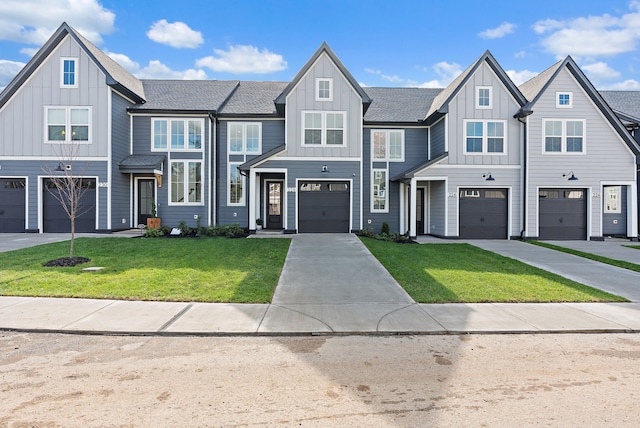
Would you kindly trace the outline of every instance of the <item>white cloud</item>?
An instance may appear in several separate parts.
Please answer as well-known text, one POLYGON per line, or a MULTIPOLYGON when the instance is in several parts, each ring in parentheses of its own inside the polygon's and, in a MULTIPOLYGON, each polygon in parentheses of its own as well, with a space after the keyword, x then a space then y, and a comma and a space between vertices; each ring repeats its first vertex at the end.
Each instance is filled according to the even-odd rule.
POLYGON ((73 27, 94 43, 102 44, 102 34, 110 34, 114 29, 115 14, 102 6, 97 0, 60 0, 56 1, 46 0, 1 0, 0 5, 0 40, 6 40, 23 43, 42 45, 60 25, 64 21, 73 27))
POLYGON ((369 68, 365 68, 365 72, 379 76, 382 79, 391 83, 398 84, 407 83, 409 82, 405 79, 404 79, 397 75, 389 75, 385 74, 380 70, 373 69, 369 68))
POLYGON ((6 60, 0 60, 0 91, 10 82, 25 65, 25 63, 17 62, 6 60))
POLYGON ((490 39, 501 38, 511 33, 515 30, 516 26, 515 24, 504 22, 499 26, 492 29, 488 29, 478 33, 478 36, 485 39, 490 39))
POLYGON ((560 20, 547 19, 536 22, 533 26, 534 31, 542 36, 541 43, 545 50, 553 54, 559 59, 571 54, 575 59, 582 58, 594 58, 602 56, 611 56, 633 51, 640 39, 640 2, 631 2, 629 6, 630 12, 617 17, 606 14, 599 16, 591 16, 560 20))
POLYGON ((522 50, 520 51, 519 51, 514 54, 514 58, 522 58, 526 57, 527 54, 526 51, 522 50))
POLYGON ((37 53, 39 49, 37 48, 21 48, 19 52, 24 55, 31 57, 37 53))
POLYGON ((596 63, 580 66, 586 73, 590 79, 601 80, 608 80, 615 79, 620 77, 621 73, 611 68, 607 63, 603 62, 596 62, 596 63))
POLYGON ((604 90, 640 90, 640 82, 630 79, 620 82, 601 86, 597 89, 604 90))
POLYGON ((207 79, 207 75, 203 70, 195 69, 190 69, 179 71, 173 70, 166 65, 157 60, 151 60, 145 67, 141 67, 139 63, 132 60, 126 55, 108 52, 106 52, 108 56, 117 62, 129 72, 138 78, 143 79, 161 79, 184 80, 202 80, 207 79))
POLYGON ((518 86, 534 77, 540 73, 536 72, 527 70, 518 71, 512 70, 507 70, 506 73, 516 86, 518 86))
POLYGON ((175 48, 196 48, 204 42, 201 32, 192 30, 187 24, 180 22, 169 23, 163 19, 162 20, 154 22, 147 33, 148 38, 155 42, 171 46, 175 48))
POLYGON ((459 75, 463 71, 459 64, 455 63, 448 63, 443 61, 436 64, 431 68, 440 76, 440 79, 436 79, 421 84, 417 86, 427 88, 441 88, 445 87, 459 75))
POLYGON ((280 71, 287 68, 287 63, 281 55, 270 52, 266 49, 261 50, 250 45, 231 45, 227 51, 220 49, 214 49, 215 56, 210 56, 202 58, 196 61, 196 67, 206 67, 217 72, 227 72, 237 74, 252 73, 259 74, 263 74, 280 71))

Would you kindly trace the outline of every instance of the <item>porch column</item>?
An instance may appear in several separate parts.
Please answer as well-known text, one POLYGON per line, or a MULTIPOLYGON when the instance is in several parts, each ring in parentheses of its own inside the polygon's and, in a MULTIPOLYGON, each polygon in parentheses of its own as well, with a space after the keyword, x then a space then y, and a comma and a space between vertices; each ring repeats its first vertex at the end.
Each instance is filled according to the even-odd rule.
POLYGON ((405 224, 406 210, 406 206, 405 197, 406 187, 404 183, 400 181, 399 188, 399 204, 400 208, 399 215, 399 233, 403 234, 407 230, 405 224))
POLYGON ((417 178, 412 178, 410 186, 409 209, 409 233, 410 237, 417 237, 416 226, 416 217, 417 209, 416 205, 417 193, 417 178))
POLYGON ((256 171, 252 168, 249 175, 249 190, 247 194, 249 215, 249 224, 248 226, 250 230, 256 230, 256 196, 260 197, 256 193, 256 171))
POLYGON ((628 209, 627 224, 628 225, 627 230, 628 235, 630 238, 634 238, 638 237, 638 209, 637 190, 637 186, 635 183, 628 186, 627 193, 627 205, 628 209))

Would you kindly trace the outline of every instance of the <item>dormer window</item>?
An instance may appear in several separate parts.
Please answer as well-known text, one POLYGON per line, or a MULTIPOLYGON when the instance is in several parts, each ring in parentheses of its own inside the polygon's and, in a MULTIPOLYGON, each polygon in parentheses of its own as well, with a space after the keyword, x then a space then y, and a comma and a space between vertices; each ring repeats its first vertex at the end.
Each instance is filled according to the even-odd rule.
POLYGON ((317 78, 316 81, 316 101, 332 101, 332 79, 326 78, 317 78))
POLYGON ((570 92, 557 92, 556 95, 556 107, 559 108, 572 108, 572 93, 570 92))
POLYGON ((476 108, 483 109, 488 109, 492 108, 492 87, 481 86, 476 88, 476 108))
POLYGON ((61 87, 72 88, 77 87, 77 58, 61 58, 61 87))

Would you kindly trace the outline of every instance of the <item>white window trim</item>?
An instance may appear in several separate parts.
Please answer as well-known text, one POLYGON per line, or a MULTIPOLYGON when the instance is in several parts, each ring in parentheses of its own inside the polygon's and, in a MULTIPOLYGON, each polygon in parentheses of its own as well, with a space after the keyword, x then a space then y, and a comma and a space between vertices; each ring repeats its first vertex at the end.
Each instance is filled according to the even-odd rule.
POLYGON ((205 198, 204 192, 205 180, 205 175, 203 167, 204 163, 198 159, 185 159, 181 160, 170 160, 169 165, 169 185, 168 206, 203 206, 205 198), (188 182, 189 174, 189 163, 200 163, 201 181, 201 201, 197 202, 188 202, 189 180, 188 182), (171 192, 172 190, 172 163, 183 163, 184 185, 183 193, 187 200, 182 202, 171 202, 172 196, 171 192))
POLYGON ((79 62, 77 57, 60 57, 60 88, 78 88, 78 74, 79 62), (64 84, 64 62, 70 60, 74 61, 74 84, 72 85, 64 84))
POLYGON ((75 144, 84 145, 92 143, 92 106, 45 106, 44 117, 44 140, 45 144, 75 144), (65 140, 48 140, 48 109, 66 109, 65 140), (88 110, 88 141, 76 140, 70 140, 71 132, 71 116, 70 112, 74 109, 81 109, 88 110))
POLYGON ((204 150, 205 142, 205 125, 204 118, 169 117, 154 117, 151 121, 151 139, 150 143, 152 152, 201 152, 204 150), (180 121, 184 122, 184 148, 171 148, 171 121, 180 121), (200 127, 201 131, 201 141, 200 148, 190 149, 188 141, 188 121, 199 121, 201 125, 200 127), (167 148, 155 148, 154 143, 154 131, 155 127, 154 124, 158 121, 167 121, 167 148))
POLYGON ((387 168, 371 168, 370 191, 370 209, 371 213, 389 213, 389 176, 387 168), (386 189, 384 194, 385 208, 383 209, 378 209, 374 208, 374 194, 375 186, 374 181, 376 172, 384 172, 385 174, 386 189))
POLYGON ((542 120, 542 127, 541 131, 542 139, 542 154, 554 156, 555 155, 586 155, 587 151, 587 138, 586 119, 576 119, 568 118, 564 119, 554 118, 546 118, 542 120), (583 122, 582 151, 578 152, 568 152, 566 149, 567 138, 566 127, 566 122, 583 122), (546 151, 546 135, 545 131, 546 127, 546 122, 550 121, 555 122, 562 122, 561 151, 558 152, 554 151, 546 151))
POLYGON ((572 92, 564 91, 559 91, 555 93, 556 101, 556 108, 572 108, 573 106, 573 94, 572 92), (565 94, 569 95, 569 104, 565 105, 561 105, 560 102, 560 95, 564 95, 565 94))
POLYGON ((371 160, 374 162, 404 162, 405 158, 405 133, 403 129, 372 129, 370 133, 370 144, 371 160), (374 148, 374 133, 383 131, 386 135, 385 140, 386 144, 385 153, 385 158, 376 158, 374 148), (401 133, 401 143, 402 145, 401 149, 402 153, 400 158, 390 158, 390 133, 401 133))
POLYGON ((333 79, 331 78, 316 78, 315 81, 315 100, 318 101, 333 101, 333 79), (320 95, 320 82, 329 82, 329 97, 327 98, 321 98, 320 95))
POLYGON ((492 87, 490 86, 478 86, 476 87, 475 96, 475 105, 477 109, 492 109, 493 104, 492 87), (487 106, 480 105, 480 90, 484 90, 482 89, 487 89, 489 92, 489 105, 487 106))
POLYGON ((254 155, 262 153, 262 122, 227 122, 227 153, 230 155, 242 155, 247 154, 254 155), (241 125, 243 132, 242 151, 231 151, 231 134, 229 131, 231 125, 241 125), (247 125, 258 125, 258 147, 257 151, 247 151, 247 125))
POLYGON ((231 203, 231 194, 230 192, 231 188, 230 184, 231 174, 232 169, 237 170, 237 167, 243 163, 241 162, 229 162, 227 166, 227 177, 226 181, 227 193, 227 206, 246 206, 246 177, 238 172, 242 182, 242 191, 241 202, 237 203, 231 203))
POLYGON ((301 113, 301 147, 347 147, 347 113, 346 111, 326 111, 304 110, 301 113), (322 115, 321 136, 321 144, 305 144, 305 113, 318 113, 322 115), (326 118, 327 114, 341 114, 343 117, 343 144, 327 144, 326 141, 327 129, 326 118))
POLYGON ((507 150, 508 144, 508 125, 506 120, 496 120, 492 119, 488 120, 478 119, 463 119, 463 155, 479 155, 502 156, 507 155, 508 149, 507 150), (482 147, 482 152, 471 152, 467 151, 467 137, 466 131, 468 122, 480 122, 483 124, 482 147), (503 144, 503 152, 488 152, 488 122, 497 123, 503 123, 504 127, 503 144))

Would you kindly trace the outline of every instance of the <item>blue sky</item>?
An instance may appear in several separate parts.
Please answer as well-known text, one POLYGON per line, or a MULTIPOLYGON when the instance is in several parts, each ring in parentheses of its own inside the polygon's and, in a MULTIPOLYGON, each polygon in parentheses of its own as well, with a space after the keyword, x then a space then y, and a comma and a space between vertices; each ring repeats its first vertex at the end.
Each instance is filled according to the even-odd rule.
POLYGON ((109 0, 1 0, 0 5, 0 88, 4 87, 64 20, 139 78, 197 79, 290 80, 325 40, 362 86, 405 86, 444 87, 488 48, 515 82, 520 84, 568 55, 574 58, 598 89, 640 89, 640 0, 538 0, 534 2, 459 0, 438 1, 272 0, 241 1, 109 0))

